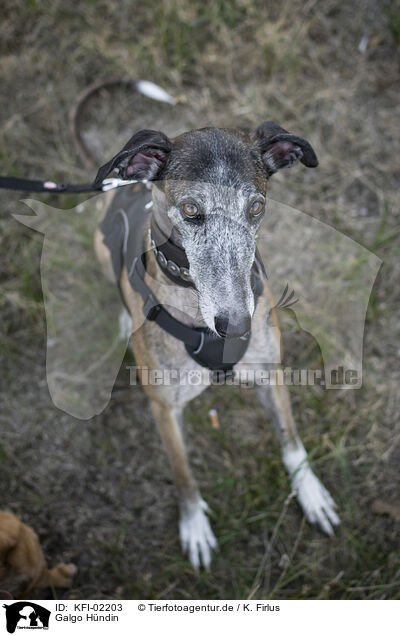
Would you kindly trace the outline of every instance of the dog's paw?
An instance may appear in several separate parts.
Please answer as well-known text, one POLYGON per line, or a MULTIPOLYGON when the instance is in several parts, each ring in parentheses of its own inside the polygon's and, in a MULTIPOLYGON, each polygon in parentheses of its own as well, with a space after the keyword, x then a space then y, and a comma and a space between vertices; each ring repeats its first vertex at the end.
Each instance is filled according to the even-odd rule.
POLYGON ((307 518, 311 523, 316 524, 327 534, 331 537, 334 533, 334 526, 340 525, 340 520, 335 510, 337 506, 329 493, 308 465, 299 470, 298 475, 294 476, 292 483, 293 489, 297 491, 297 498, 307 518))
POLYGON ((181 515, 179 524, 181 544, 184 553, 187 553, 190 561, 196 570, 202 565, 208 570, 211 562, 212 550, 217 548, 217 541, 211 529, 206 513, 208 507, 205 501, 199 497, 194 501, 186 501, 181 504, 181 515))
POLYGON ((288 469, 291 477, 292 487, 296 492, 298 500, 307 518, 311 523, 319 526, 324 532, 330 536, 334 535, 334 526, 340 525, 340 520, 335 510, 337 506, 327 490, 313 472, 308 462, 304 449, 299 449, 284 456, 284 462, 288 469))
POLYGON ((61 563, 56 566, 49 572, 52 584, 56 587, 70 587, 72 584, 72 580, 77 572, 77 567, 71 563, 67 564, 61 563))
POLYGON ((61 573, 67 578, 72 578, 77 572, 77 568, 74 564, 70 563, 68 564, 60 563, 58 566, 58 570, 61 575, 61 573))

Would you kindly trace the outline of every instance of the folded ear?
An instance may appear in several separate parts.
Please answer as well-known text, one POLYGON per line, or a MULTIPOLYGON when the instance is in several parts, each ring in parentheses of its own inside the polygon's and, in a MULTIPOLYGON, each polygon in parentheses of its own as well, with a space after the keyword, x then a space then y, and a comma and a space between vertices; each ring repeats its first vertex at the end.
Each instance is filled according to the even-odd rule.
POLYGON ((132 137, 120 152, 107 163, 99 169, 93 185, 97 186, 103 181, 112 170, 116 169, 120 179, 129 180, 147 181, 159 179, 167 161, 169 153, 173 147, 172 143, 165 134, 159 131, 147 130, 141 130, 132 137))
POLYGON ((266 170, 269 176, 282 169, 292 167, 300 160, 305 166, 315 168, 318 164, 318 160, 314 151, 309 142, 303 138, 292 135, 272 121, 266 121, 261 124, 251 133, 251 137, 261 155, 266 170))

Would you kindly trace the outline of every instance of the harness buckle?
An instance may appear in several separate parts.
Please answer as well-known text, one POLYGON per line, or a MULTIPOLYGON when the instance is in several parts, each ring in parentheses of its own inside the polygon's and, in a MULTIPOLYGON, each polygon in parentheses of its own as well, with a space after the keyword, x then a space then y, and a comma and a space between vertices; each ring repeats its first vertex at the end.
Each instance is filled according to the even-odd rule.
POLYGON ((137 180, 126 180, 115 178, 110 178, 102 180, 101 189, 103 192, 119 187, 131 184, 139 183, 138 182, 137 180))
POLYGON ((149 294, 146 300, 143 305, 143 312, 147 320, 154 321, 161 310, 161 304, 155 304, 156 300, 152 294, 149 294))

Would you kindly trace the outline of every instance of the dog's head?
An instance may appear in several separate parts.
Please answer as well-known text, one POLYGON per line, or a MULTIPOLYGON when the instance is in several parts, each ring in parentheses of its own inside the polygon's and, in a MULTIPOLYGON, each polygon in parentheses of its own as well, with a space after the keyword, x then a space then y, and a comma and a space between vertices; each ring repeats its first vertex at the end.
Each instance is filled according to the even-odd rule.
POLYGON ((121 151, 109 162, 99 170, 95 183, 100 183, 115 168, 121 178, 154 182, 153 193, 154 212, 157 222, 185 249, 190 266, 190 274, 197 289, 200 309, 205 322, 211 330, 224 337, 242 336, 249 331, 254 310, 254 295, 251 286, 251 270, 255 254, 257 230, 265 212, 265 200, 268 178, 279 170, 293 166, 300 160, 306 167, 316 167, 318 162, 312 147, 306 140, 288 133, 273 122, 269 121, 260 125, 249 135, 225 129, 209 128, 191 131, 171 140, 162 132, 143 130, 135 134, 121 151))

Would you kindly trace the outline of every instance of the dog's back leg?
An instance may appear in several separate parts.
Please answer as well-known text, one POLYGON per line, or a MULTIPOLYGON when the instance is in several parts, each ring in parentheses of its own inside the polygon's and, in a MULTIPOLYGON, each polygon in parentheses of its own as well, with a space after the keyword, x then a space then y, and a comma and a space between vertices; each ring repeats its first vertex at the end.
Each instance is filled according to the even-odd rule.
POLYGON ((170 462, 174 479, 178 492, 180 508, 180 520, 179 524, 181 544, 184 552, 187 552, 192 564, 196 569, 202 564, 207 568, 210 564, 212 549, 216 548, 217 543, 206 515, 207 505, 201 496, 198 487, 189 467, 182 432, 183 417, 181 408, 171 408, 164 404, 152 400, 151 404, 153 413, 162 441, 170 462))

